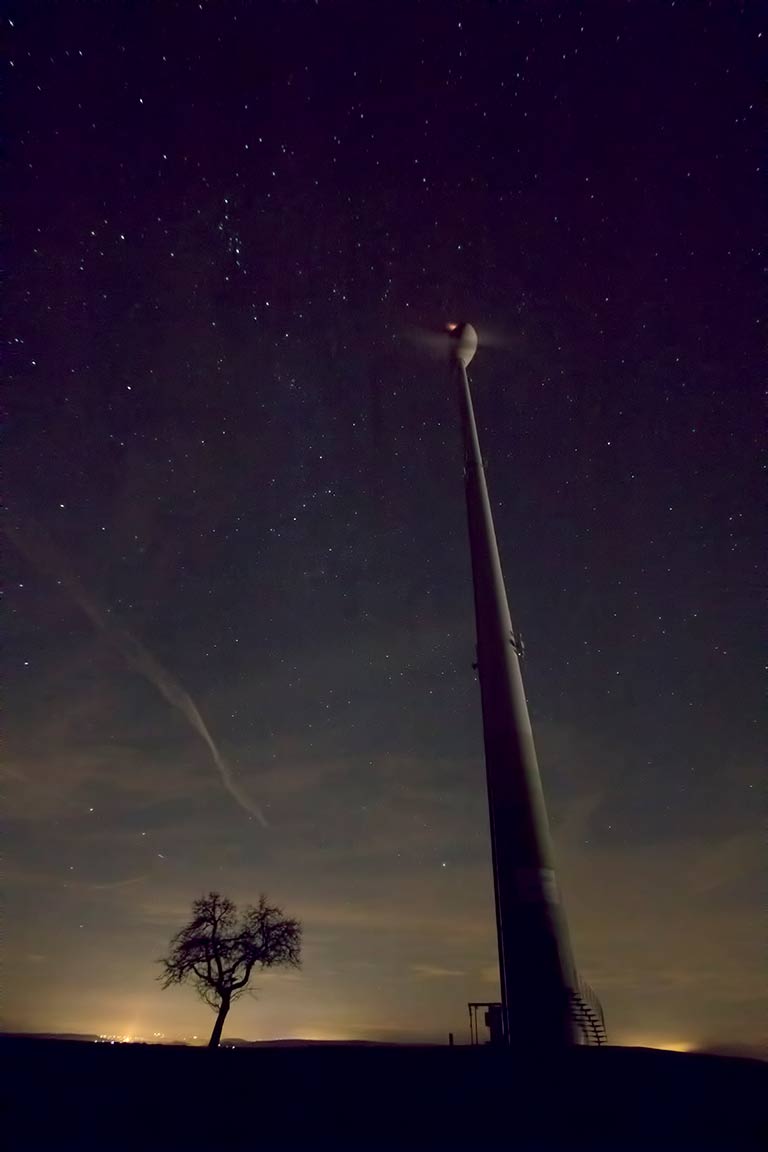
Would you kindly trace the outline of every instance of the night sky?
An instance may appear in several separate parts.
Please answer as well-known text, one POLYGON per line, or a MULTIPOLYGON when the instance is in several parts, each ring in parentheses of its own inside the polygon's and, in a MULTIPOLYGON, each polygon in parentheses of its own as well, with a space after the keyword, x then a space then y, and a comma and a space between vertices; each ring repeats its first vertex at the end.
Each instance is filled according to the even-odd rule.
POLYGON ((225 1036, 463 1040, 467 1001, 498 997, 488 820, 456 399, 439 356, 418 333, 454 318, 473 321, 482 338, 471 376, 513 617, 527 640, 524 673, 578 968, 601 996, 614 1042, 753 1047, 764 1041, 764 991, 760 973, 761 671, 758 464, 762 201, 758 77, 765 13, 757 3, 248 3, 21 3, 11 4, 7 184, 10 197, 6 334, 10 382, 6 519, 4 1027, 18 1029, 206 1037, 214 1018, 189 990, 161 991, 156 962, 197 896, 215 887, 243 904, 262 892, 305 923, 303 971, 259 978, 260 997, 234 1006, 225 1036))

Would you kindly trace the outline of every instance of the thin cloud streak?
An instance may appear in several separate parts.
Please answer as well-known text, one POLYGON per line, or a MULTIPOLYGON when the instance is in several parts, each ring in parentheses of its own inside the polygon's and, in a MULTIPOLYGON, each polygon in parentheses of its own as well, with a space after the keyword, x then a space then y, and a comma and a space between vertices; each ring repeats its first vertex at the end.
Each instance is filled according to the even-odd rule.
POLYGON ((226 790, 244 811, 258 820, 262 827, 267 827, 267 821, 261 809, 239 785, 219 750, 194 700, 170 672, 160 664, 146 646, 123 627, 115 624, 107 611, 84 589, 51 542, 37 529, 33 538, 29 531, 22 531, 5 520, 5 533, 24 556, 47 575, 56 575, 60 583, 93 626, 95 630, 105 637, 126 663, 147 680, 169 704, 179 712, 207 746, 214 765, 226 790))

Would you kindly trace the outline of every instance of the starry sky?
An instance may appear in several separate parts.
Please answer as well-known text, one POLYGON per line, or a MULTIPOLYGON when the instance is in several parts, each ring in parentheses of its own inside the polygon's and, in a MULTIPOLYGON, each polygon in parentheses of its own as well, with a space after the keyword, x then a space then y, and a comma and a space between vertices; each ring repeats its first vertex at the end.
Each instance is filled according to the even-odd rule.
POLYGON ((764 1043, 760 970, 760 772, 758 484, 761 193, 758 82, 765 13, 751 3, 302 3, 25 3, 10 4, 7 364, 11 382, 7 453, 4 834, 5 852, 5 1028, 184 1037, 208 1032, 214 1017, 190 990, 160 990, 155 963, 196 897, 214 887, 243 904, 263 892, 305 924, 303 971, 266 974, 226 1022, 229 1036, 438 1040, 466 1033, 466 1001, 498 997, 488 825, 457 411, 443 362, 421 333, 450 319, 471 319, 482 337, 471 375, 512 613, 527 642, 524 674, 578 968, 602 998, 613 1041, 751 1049, 764 1043))

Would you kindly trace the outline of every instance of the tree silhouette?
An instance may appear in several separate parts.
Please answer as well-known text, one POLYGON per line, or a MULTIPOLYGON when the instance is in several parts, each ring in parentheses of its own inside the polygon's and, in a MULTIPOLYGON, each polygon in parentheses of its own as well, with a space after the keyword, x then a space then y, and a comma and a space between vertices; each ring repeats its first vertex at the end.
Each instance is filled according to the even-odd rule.
POLYGON ((257 966, 262 969, 280 965, 300 967, 301 926, 298 921, 285 917, 280 908, 268 904, 264 895, 260 896, 257 907, 248 906, 239 918, 234 902, 215 891, 194 901, 192 920, 172 938, 168 955, 158 961, 164 968, 159 978, 164 988, 190 981, 204 1001, 218 1013, 208 1046, 215 1049, 220 1041, 223 1025, 232 1003, 247 991, 253 969, 257 966))

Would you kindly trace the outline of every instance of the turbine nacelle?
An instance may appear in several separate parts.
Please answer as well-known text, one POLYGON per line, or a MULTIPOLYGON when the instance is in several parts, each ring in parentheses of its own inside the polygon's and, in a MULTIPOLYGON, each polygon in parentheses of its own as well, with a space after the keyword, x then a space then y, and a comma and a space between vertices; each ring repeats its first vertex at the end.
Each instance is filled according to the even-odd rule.
POLYGON ((451 351, 451 358, 457 360, 467 367, 475 355, 478 344, 478 336, 476 330, 471 324, 463 322, 451 322, 446 325, 446 330, 454 342, 451 351))

